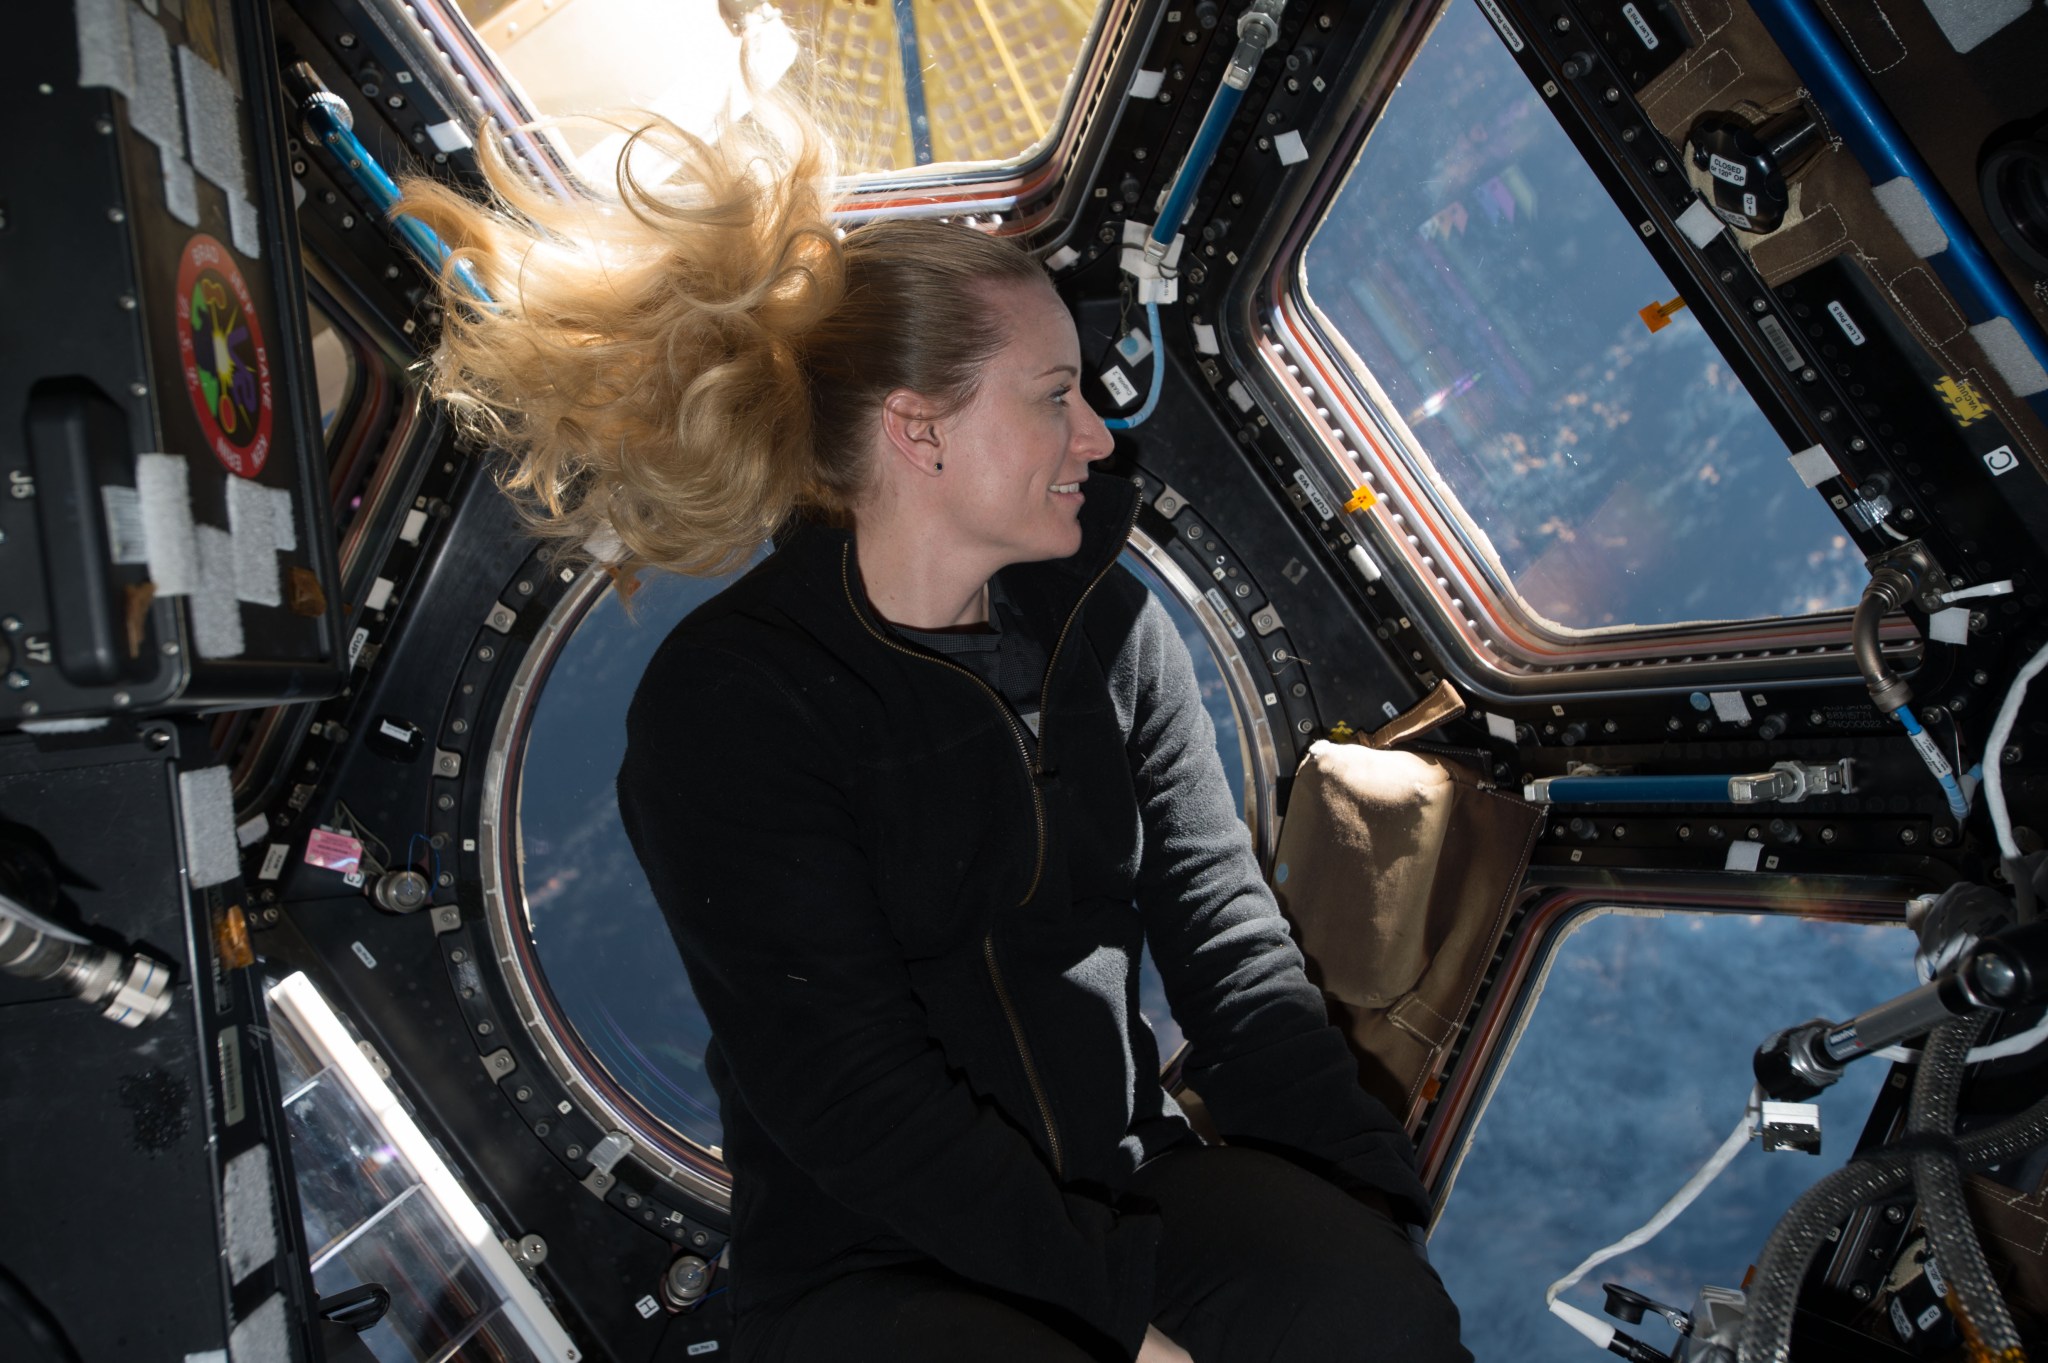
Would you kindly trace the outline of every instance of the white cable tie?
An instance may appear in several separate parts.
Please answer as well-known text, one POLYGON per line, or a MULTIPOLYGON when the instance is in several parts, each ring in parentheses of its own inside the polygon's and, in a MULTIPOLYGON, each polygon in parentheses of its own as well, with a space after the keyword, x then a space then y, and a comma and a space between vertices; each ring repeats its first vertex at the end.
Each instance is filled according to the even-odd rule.
POLYGON ((2010 594, 2015 590, 2012 580, 2001 580, 1995 582, 1985 583, 1950 591, 1941 595, 1939 599, 1944 604, 1979 598, 2001 596, 2010 594))
POLYGON ((1692 1176, 1649 1220, 1626 1236, 1589 1256, 1567 1275, 1546 1289, 1545 1301, 1555 1312, 1561 1294, 1577 1284, 1592 1269, 1653 1239, 1685 1210, 1725 1169, 1751 1138, 1761 1099, 1760 1090, 1752 1089, 1742 1120, 1701 1167, 1692 1176))

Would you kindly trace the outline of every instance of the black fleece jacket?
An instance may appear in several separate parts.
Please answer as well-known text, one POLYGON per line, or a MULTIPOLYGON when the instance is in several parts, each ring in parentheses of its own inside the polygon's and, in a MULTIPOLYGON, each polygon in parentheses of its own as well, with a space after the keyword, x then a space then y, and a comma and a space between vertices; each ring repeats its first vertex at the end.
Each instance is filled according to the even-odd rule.
POLYGON ((1412 1221, 1425 1216, 1409 1143, 1387 1111, 1358 1088, 1355 1063, 1327 1018, 1236 817, 1186 651, 1158 603, 1114 562, 1137 511, 1133 485, 1098 473, 1087 482, 1083 548, 1071 559, 1004 569, 1003 589, 1051 652, 1036 742, 986 682, 896 633, 867 604, 847 532, 811 526, 679 625, 651 661, 632 704, 617 797, 624 822, 716 1037, 707 1061, 724 1109, 725 1156, 734 1178, 733 1292, 742 1320, 847 1271, 929 1259, 971 1280, 1061 1307, 1135 1355, 1150 1314, 1157 1219, 1116 1192, 1138 1163, 1192 1135, 1156 1081, 1160 1057, 1136 1003, 1139 948, 1148 941, 1191 1050, 1186 1072, 1226 1137, 1289 1152, 1343 1184, 1377 1190, 1412 1221))

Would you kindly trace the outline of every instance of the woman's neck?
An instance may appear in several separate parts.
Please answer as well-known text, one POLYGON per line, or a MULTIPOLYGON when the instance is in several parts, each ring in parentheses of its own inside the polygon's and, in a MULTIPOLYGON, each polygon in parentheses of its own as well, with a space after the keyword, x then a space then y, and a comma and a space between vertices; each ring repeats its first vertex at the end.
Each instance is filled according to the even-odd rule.
POLYGON ((871 605, 887 621, 903 628, 931 631, 986 623, 989 617, 987 587, 992 570, 982 563, 972 561, 932 537, 894 533, 886 519, 878 523, 857 514, 854 538, 857 564, 871 605))

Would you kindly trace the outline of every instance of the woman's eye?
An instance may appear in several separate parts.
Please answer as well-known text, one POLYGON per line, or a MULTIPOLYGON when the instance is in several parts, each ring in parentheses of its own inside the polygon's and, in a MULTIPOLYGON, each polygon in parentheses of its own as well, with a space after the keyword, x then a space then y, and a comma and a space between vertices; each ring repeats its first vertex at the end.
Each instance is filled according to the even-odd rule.
POLYGON ((1056 403, 1064 405, 1065 400, 1072 390, 1070 386, 1064 386, 1054 391, 1052 395, 1052 400, 1056 403))

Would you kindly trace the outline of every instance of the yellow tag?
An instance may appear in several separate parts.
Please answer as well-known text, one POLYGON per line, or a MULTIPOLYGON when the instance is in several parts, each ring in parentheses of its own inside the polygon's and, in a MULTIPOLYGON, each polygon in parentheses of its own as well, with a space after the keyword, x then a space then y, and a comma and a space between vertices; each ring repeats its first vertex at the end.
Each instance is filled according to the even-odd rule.
POLYGON ((1352 513, 1361 513, 1376 505, 1378 500, 1376 494, 1368 487, 1362 485, 1356 488, 1344 505, 1344 511, 1352 513))
POLYGON ((1960 381, 1944 375, 1935 385, 1936 392, 1941 396, 1951 415, 1959 425, 1966 427, 1990 415, 1991 409, 1974 387, 1966 381, 1960 381))
POLYGON ((1340 720, 1331 726, 1327 735, 1330 741, 1337 743, 1347 743, 1353 741, 1356 732, 1346 723, 1340 720))

